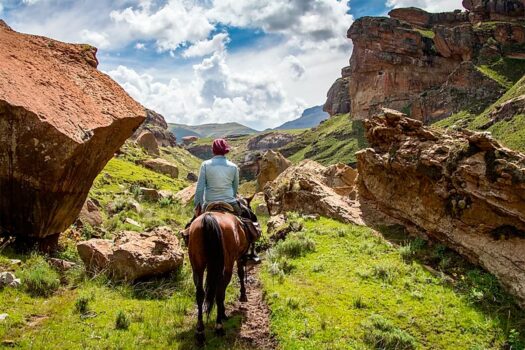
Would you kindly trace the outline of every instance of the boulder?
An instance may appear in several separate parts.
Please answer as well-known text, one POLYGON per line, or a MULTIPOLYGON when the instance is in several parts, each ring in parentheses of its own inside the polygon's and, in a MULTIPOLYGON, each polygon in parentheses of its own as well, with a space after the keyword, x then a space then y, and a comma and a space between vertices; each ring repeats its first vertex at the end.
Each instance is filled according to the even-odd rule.
POLYGON ((86 223, 93 227, 98 227, 102 226, 103 222, 103 216, 95 202, 91 199, 88 198, 85 202, 80 212, 79 217, 80 221, 85 224, 86 223))
POLYGON ((294 221, 288 221, 286 214, 280 214, 271 217, 267 224, 267 231, 270 237, 273 241, 277 241, 286 239, 287 235, 292 232, 297 232, 302 231, 303 227, 302 223, 294 221))
POLYGON ((525 249, 525 155, 503 148, 487 134, 468 131, 441 131, 425 127, 420 121, 410 119, 401 113, 385 110, 383 114, 365 122, 370 148, 357 153, 359 174, 359 196, 362 207, 370 206, 401 222, 415 233, 419 233, 441 242, 492 273, 514 294, 525 304, 525 261, 522 256, 525 249))
POLYGON ((15 275, 11 272, 4 272, 0 273, 0 289, 6 287, 10 287, 15 288, 20 287, 21 283, 20 279, 17 279, 15 275))
POLYGON ((344 77, 338 78, 330 88, 327 94, 327 99, 323 107, 323 111, 328 112, 331 116, 339 114, 345 114, 351 112, 351 103, 349 91, 350 77, 344 77))
POLYGON ((271 216, 282 214, 295 211, 305 215, 316 214, 333 218, 348 223, 363 224, 361 217, 361 213, 355 202, 351 200, 349 196, 342 196, 336 192, 337 191, 328 184, 338 183, 333 175, 333 171, 312 160, 304 160, 298 164, 290 167, 283 172, 272 182, 265 186, 264 192, 267 205, 271 216))
POLYGON ((189 172, 186 177, 187 180, 191 182, 197 182, 198 180, 198 175, 192 172, 189 172))
POLYGON ((259 162, 260 162, 262 156, 260 151, 253 151, 245 153, 244 159, 238 162, 239 172, 240 180, 251 181, 255 180, 259 172, 260 166, 259 162))
POLYGON ((259 172, 257 176, 257 188, 260 190, 264 189, 266 183, 270 182, 277 178, 283 171, 290 167, 292 163, 287 159, 280 153, 270 150, 265 152, 260 161, 258 162, 259 166, 259 172))
POLYGON ((263 203, 259 203, 261 204, 258 204, 255 210, 255 214, 258 215, 269 215, 269 213, 267 205, 263 203))
POLYGON ((145 150, 148 154, 157 156, 160 155, 159 144, 158 146, 157 140, 152 132, 145 130, 139 135, 136 139, 137 144, 145 150))
POLYGON ((159 190, 154 189, 150 188, 141 187, 140 190, 140 194, 143 199, 147 201, 154 202, 159 201, 162 197, 162 196, 159 190))
POLYGON ((182 138, 182 141, 183 145, 188 146, 199 140, 199 137, 195 136, 186 136, 182 138))
POLYGON ((56 244, 59 234, 69 227, 77 218, 85 201, 94 179, 121 146, 133 133, 145 119, 144 108, 130 97, 124 90, 107 75, 97 70, 96 48, 86 45, 68 44, 42 37, 17 33, 4 25, 0 25, 0 110, 0 208, 0 235, 21 237, 17 242, 44 241, 56 244))
POLYGON ((113 278, 117 280, 134 281, 138 279, 162 275, 176 271, 183 263, 183 253, 178 240, 170 228, 162 227, 149 232, 142 233, 130 232, 123 232, 117 235, 114 241, 97 239, 81 242, 77 245, 78 252, 88 271, 94 273, 102 271, 106 272, 113 278))
POLYGON ((296 138, 292 135, 287 133, 273 132, 269 132, 271 133, 266 133, 252 137, 248 142, 247 149, 253 151, 261 151, 280 148, 289 143, 293 141, 296 138))
POLYGON ((193 184, 178 192, 174 195, 174 198, 180 202, 181 204, 186 205, 190 204, 193 201, 195 194, 197 184, 193 184))
POLYGON ((136 140, 144 131, 148 131, 153 134, 155 138, 158 145, 162 147, 176 147, 177 145, 176 138, 174 134, 169 131, 169 127, 163 116, 159 114, 152 110, 147 109, 146 112, 147 116, 145 121, 138 130, 134 134, 132 138, 136 140))
POLYGON ((179 170, 177 166, 173 164, 168 161, 161 158, 157 158, 155 159, 148 159, 141 162, 141 164, 145 167, 158 173, 166 175, 172 178, 178 178, 179 174, 179 170))
POLYGON ((338 194, 342 196, 353 196, 353 200, 355 197, 355 193, 356 181, 358 174, 356 170, 347 165, 341 163, 328 166, 323 174, 326 177, 325 184, 331 188, 338 194))
POLYGON ((77 266, 75 263, 61 259, 55 258, 51 258, 47 260, 49 264, 56 269, 62 272, 65 272, 77 266))

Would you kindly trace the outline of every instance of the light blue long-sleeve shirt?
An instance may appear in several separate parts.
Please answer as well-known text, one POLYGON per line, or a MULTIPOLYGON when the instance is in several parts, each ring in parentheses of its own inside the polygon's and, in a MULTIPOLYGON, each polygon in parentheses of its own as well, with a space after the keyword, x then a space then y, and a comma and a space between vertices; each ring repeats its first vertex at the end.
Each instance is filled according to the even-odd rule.
POLYGON ((201 166, 195 194, 194 204, 204 206, 211 202, 220 201, 230 203, 235 203, 239 184, 239 170, 236 164, 226 159, 226 156, 216 156, 211 159, 203 162, 201 166))

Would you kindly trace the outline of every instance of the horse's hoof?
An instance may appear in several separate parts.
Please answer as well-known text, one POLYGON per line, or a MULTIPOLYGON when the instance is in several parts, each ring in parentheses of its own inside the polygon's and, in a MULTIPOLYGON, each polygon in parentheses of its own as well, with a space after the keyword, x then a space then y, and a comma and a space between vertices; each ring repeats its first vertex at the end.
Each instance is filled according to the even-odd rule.
POLYGON ((215 334, 219 337, 221 337, 225 336, 225 332, 223 327, 222 324, 220 326, 216 326, 215 330, 215 334))
POLYGON ((205 344, 205 335, 204 331, 200 332, 196 332, 195 334, 195 337, 196 343, 198 347, 203 347, 205 344))
POLYGON ((243 302, 248 302, 248 299, 246 295, 241 295, 239 301, 245 303, 243 302))

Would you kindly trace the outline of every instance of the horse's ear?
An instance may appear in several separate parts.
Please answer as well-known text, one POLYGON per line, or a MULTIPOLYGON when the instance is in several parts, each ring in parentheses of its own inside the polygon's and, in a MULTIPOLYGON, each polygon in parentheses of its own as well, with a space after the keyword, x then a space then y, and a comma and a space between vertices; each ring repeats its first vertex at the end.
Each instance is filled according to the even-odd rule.
POLYGON ((251 197, 245 198, 246 202, 247 200, 247 205, 250 206, 252 201, 253 201, 254 198, 256 194, 255 192, 251 197))

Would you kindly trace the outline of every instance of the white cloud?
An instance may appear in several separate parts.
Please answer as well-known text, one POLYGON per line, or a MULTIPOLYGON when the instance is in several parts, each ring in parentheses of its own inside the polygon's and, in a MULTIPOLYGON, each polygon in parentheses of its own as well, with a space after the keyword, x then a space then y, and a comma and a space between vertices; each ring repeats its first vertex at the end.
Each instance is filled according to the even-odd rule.
POLYGON ((207 19, 205 15, 205 9, 190 2, 171 0, 155 12, 149 1, 143 2, 139 8, 129 7, 121 11, 117 10, 111 12, 110 17, 119 25, 123 26, 122 30, 127 29, 131 38, 150 39, 155 40, 159 51, 170 51, 175 50, 186 42, 195 42, 206 39, 214 28, 214 27, 207 19))
POLYGON ((90 44, 98 48, 105 49, 109 47, 110 47, 110 42, 106 33, 101 33, 92 31, 85 29, 81 31, 80 36, 82 41, 86 43, 90 44))
POLYGON ((225 51, 226 44, 230 42, 229 37, 227 33, 219 33, 209 40, 202 40, 197 42, 191 46, 183 52, 182 56, 186 58, 195 57, 200 57, 208 55, 218 51, 222 52, 225 51))
POLYGON ((135 44, 135 48, 138 50, 144 50, 146 49, 146 45, 144 43, 138 42, 135 44))
POLYGON ((27 5, 33 5, 39 2, 41 0, 23 0, 22 2, 27 5))
POLYGON ((346 1, 328 0, 293 0, 285 1, 263 0, 213 0, 208 15, 211 20, 231 25, 243 27, 262 28, 265 32, 285 35, 291 45, 304 49, 310 49, 314 48, 321 49, 332 48, 347 45, 345 32, 353 21, 353 17, 347 13, 349 8, 346 1))
POLYGON ((440 1, 430 0, 387 0, 386 6, 391 8, 410 7, 417 7, 425 10, 431 12, 441 12, 452 11, 456 9, 463 9, 462 2, 461 0, 444 0, 440 1))
POLYGON ((190 83, 185 84, 176 79, 172 79, 167 83, 163 83, 156 80, 150 74, 140 74, 132 69, 121 66, 108 73, 116 80, 135 98, 148 107, 156 110, 166 116, 168 120, 191 124, 234 121, 260 128, 274 126, 284 120, 288 120, 300 114, 306 106, 302 101, 298 100, 291 103, 278 79, 269 71, 233 72, 227 64, 225 53, 217 52, 193 67, 193 78, 190 83))
POLYGON ((283 63, 288 69, 292 78, 293 79, 297 80, 303 77, 306 71, 305 67, 302 63, 296 56, 290 55, 286 57, 285 58, 283 62, 283 63))

